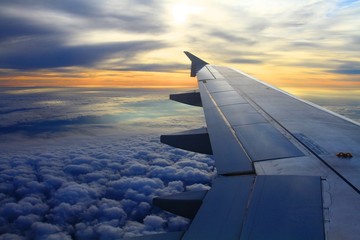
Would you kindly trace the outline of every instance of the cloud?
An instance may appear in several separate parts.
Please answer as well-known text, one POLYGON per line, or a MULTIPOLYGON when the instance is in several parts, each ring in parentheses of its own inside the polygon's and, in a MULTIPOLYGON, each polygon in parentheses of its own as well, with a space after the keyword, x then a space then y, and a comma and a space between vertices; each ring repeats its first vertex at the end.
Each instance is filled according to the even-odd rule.
MULTIPOLYGON (((178 152, 171 152, 171 148, 154 141, 147 137, 124 139, 102 137, 95 139, 76 143, 70 136, 61 144, 43 146, 39 145, 33 150, 28 149, 23 153, 26 159, 13 152, 6 157, 2 154, 3 164, 1 168, 0 177, 2 181, 6 180, 11 186, 1 200, 0 214, 4 225, 0 229, 1 233, 15 234, 22 236, 30 235, 36 237, 61 237, 66 238, 73 236, 98 238, 108 236, 116 237, 163 232, 169 229, 183 229, 189 222, 153 208, 151 202, 154 196, 176 193, 184 191, 187 185, 191 189, 207 188, 204 184, 209 184, 212 166, 205 165, 206 160, 197 164, 189 162, 188 158, 197 154, 182 151, 180 157, 178 152), (153 149, 157 149, 158 154, 169 160, 176 178, 165 175, 152 176, 151 171, 152 162, 150 154, 137 154, 132 151, 119 151, 130 148, 134 149, 141 148, 146 153, 150 153, 153 149), (76 169, 72 163, 78 163, 78 166, 91 166, 91 172, 76 169), (202 180, 202 185, 188 185, 198 179, 202 180), (106 149, 106 155, 96 154, 106 149), (13 171, 8 171, 10 163, 13 167, 13 171), (119 161, 119 169, 114 168, 119 161), (126 166, 136 166, 129 170, 126 166), (178 161, 184 164, 174 164, 178 161), (134 225, 134 220, 139 223, 134 225)), ((154 162, 158 163, 158 156, 154 155, 154 162)), ((200 155, 199 159, 208 157, 200 155)))
POLYGON ((32 226, 33 231, 32 232, 32 236, 30 237, 40 239, 42 238, 51 239, 71 239, 71 237, 70 236, 66 234, 61 232, 61 229, 57 226, 51 224, 38 222, 35 222, 32 226))
POLYGON ((158 64, 154 63, 146 64, 132 63, 128 63, 126 59, 120 63, 116 63, 113 68, 110 68, 110 70, 127 71, 146 71, 167 72, 173 72, 181 70, 188 70, 190 65, 186 64, 180 64, 176 63, 170 64, 158 64))
MULTIPOLYGON (((117 127, 108 122, 103 125, 111 125, 111 131, 99 133, 88 126, 88 133, 80 132, 74 128, 65 133, 56 132, 51 135, 43 134, 28 137, 15 131, 1 137, 1 141, 8 143, 0 145, 0 179, 1 183, 0 206, 0 234, 13 239, 20 238, 70 239, 74 237, 78 239, 112 239, 171 231, 180 231, 185 229, 190 221, 165 212, 151 205, 152 197, 182 192, 186 189, 205 189, 209 186, 214 168, 214 161, 207 156, 176 149, 160 144, 158 137, 160 131, 171 131, 170 126, 177 128, 176 123, 166 121, 161 125, 163 115, 182 113, 185 107, 188 111, 192 108, 174 104, 162 105, 163 101, 168 101, 163 91, 127 91, 98 89, 90 93, 85 89, 48 89, 25 91, 16 88, 16 91, 4 90, 7 94, 1 94, 1 103, 5 103, 6 109, 10 111, 7 115, 14 115, 13 122, 34 123, 33 115, 41 116, 37 121, 41 123, 46 119, 51 119, 55 110, 58 120, 63 120, 70 116, 81 115, 85 117, 95 113, 86 109, 97 109, 93 106, 109 101, 113 102, 97 113, 101 116, 106 111, 114 112, 125 106, 135 112, 141 109, 148 109, 155 103, 159 103, 163 109, 150 118, 162 127, 154 129, 153 125, 143 125, 144 131, 135 131, 139 126, 130 128, 125 120, 117 127), (11 112, 11 110, 23 108, 23 104, 32 105, 41 102, 51 102, 59 97, 64 104, 47 105, 38 109, 11 112), (153 175, 153 170, 166 165, 165 174, 153 175), (7 101, 15 96, 19 97, 20 101, 7 101), (163 100, 159 102, 159 94, 163 96, 163 100), (21 113, 22 119, 14 117, 21 113), (121 125, 129 130, 123 131, 121 125), (150 132, 145 128, 153 128, 150 132)), ((84 127, 88 125, 69 121, 68 126, 84 127)), ((190 125, 202 120, 192 120, 186 116, 190 125)), ((180 128, 191 127, 183 124, 180 128)), ((10 117, 7 122, 11 125, 10 117)))
POLYGON ((162 11, 162 5, 155 1, 147 1, 146 3, 140 0, 132 1, 107 1, 105 5, 93 0, 87 1, 82 0, 74 1, 67 0, 59 2, 50 2, 49 1, 27 1, 26 3, 19 1, 4 1, 3 4, 4 13, 8 15, 12 14, 32 22, 41 23, 45 28, 51 24, 41 20, 41 16, 52 16, 60 21, 64 25, 59 25, 53 22, 52 24, 58 30, 62 30, 68 33, 73 33, 78 30, 86 31, 92 29, 116 29, 122 31, 137 32, 135 33, 146 32, 161 32, 165 30, 165 26, 158 13, 162 11), (72 18, 78 20, 71 23, 67 22, 67 18, 72 18), (18 13, 23 13, 27 13, 19 16, 18 13), (153 11, 157 8, 157 12, 153 11))
POLYGON ((161 230, 165 224, 166 221, 162 218, 158 216, 151 215, 144 217, 144 225, 150 230, 161 230))
POLYGON ((9 40, 17 39, 21 37, 38 36, 45 36, 54 32, 53 30, 47 27, 40 26, 34 23, 28 22, 15 17, 1 15, 0 18, 0 43, 9 40))
POLYGON ((10 50, 5 51, 5 53, 0 54, 0 68, 6 68, 28 70, 47 68, 54 68, 75 66, 90 67, 95 67, 103 61, 110 58, 118 58, 130 60, 141 52, 158 49, 165 47, 163 43, 155 41, 139 41, 115 43, 74 46, 66 46, 57 40, 30 40, 25 43, 21 43, 13 45, 10 50), (30 49, 28 46, 29 44, 33 46, 30 49))
POLYGON ((129 127, 134 126, 137 132, 152 131, 156 129, 162 129, 166 126, 177 128, 182 125, 182 129, 186 128, 187 124, 197 124, 203 122, 202 110, 199 108, 187 108, 183 105, 168 101, 168 90, 152 90, 152 91, 129 89, 124 90, 118 89, 105 89, 93 91, 79 88, 72 89, 52 88, 8 89, 1 89, 1 104, 4 106, 0 110, 7 113, 2 115, 2 120, 0 123, 0 133, 8 135, 18 133, 29 137, 38 136, 63 135, 80 133, 88 135, 97 132, 96 134, 112 134, 116 128, 122 135, 127 132, 125 125, 129 127), (195 120, 179 121, 179 119, 186 118, 184 112, 193 116, 195 120), (150 92, 152 96, 149 97, 150 92))
POLYGON ((353 75, 360 75, 360 69, 338 69, 336 70, 329 70, 329 72, 340 74, 353 75))
MULTIPOLYGON (((25 3, 17 1, 4 1, 2 7, 0 21, 0 46, 3 50, 0 55, 0 69, 33 70, 72 67, 82 67, 107 69, 112 66, 107 64, 115 61, 130 62, 145 52, 166 48, 169 44, 161 40, 154 40, 149 38, 141 40, 137 37, 126 38, 120 37, 122 32, 139 33, 147 32, 152 33, 165 31, 165 26, 161 18, 153 9, 161 10, 161 6, 154 2, 143 3, 142 1, 122 2, 109 1, 105 4, 100 4, 95 1, 64 1, 57 3, 51 3, 47 1, 29 1, 25 3), (92 37, 85 37, 93 34, 98 31, 101 35, 111 32, 118 32, 116 39, 106 37, 93 41, 86 41, 92 37)), ((142 68, 155 71, 163 66, 156 65, 142 66, 142 68)), ((125 68, 131 69, 137 66, 127 64, 125 68)))
MULTIPOLYGON (((271 1, 257 0, 249 2, 230 1, 223 3, 212 1, 199 1, 195 3, 183 2, 184 7, 196 9, 191 14, 191 21, 186 21, 182 24, 175 24, 171 11, 176 3, 159 1, 117 1, 109 0, 101 2, 90 0, 52 2, 46 1, 2 1, 0 24, 0 46, 3 51, 0 55, 0 65, 3 84, 12 85, 16 83, 17 76, 28 76, 35 73, 46 78, 53 70, 65 78, 83 77, 90 70, 94 72, 94 76, 98 81, 102 76, 95 76, 99 70, 172 72, 189 68, 184 59, 177 59, 183 49, 193 51, 212 63, 219 64, 230 63, 234 64, 262 65, 292 66, 299 62, 305 66, 307 59, 314 59, 315 64, 310 67, 323 69, 317 64, 331 64, 331 59, 355 59, 359 36, 358 31, 359 2, 335 1, 305 1, 294 3, 290 1, 271 1)), ((330 69, 342 74, 353 75, 358 72, 354 69, 330 69)), ((32 78, 33 85, 42 85, 56 80, 52 79, 45 82, 32 78)))
POLYGON ((232 32, 229 32, 217 29, 210 32, 209 35, 222 39, 229 43, 234 43, 244 45, 253 45, 258 42, 245 37, 243 37, 237 36, 239 35, 232 32))
POLYGON ((237 58, 233 59, 231 59, 230 62, 233 63, 248 64, 260 64, 264 61, 253 59, 237 58))
POLYGON ((360 75, 360 62, 354 61, 337 60, 332 62, 337 65, 337 68, 335 69, 329 70, 328 72, 336 73, 337 74, 356 75, 360 75))

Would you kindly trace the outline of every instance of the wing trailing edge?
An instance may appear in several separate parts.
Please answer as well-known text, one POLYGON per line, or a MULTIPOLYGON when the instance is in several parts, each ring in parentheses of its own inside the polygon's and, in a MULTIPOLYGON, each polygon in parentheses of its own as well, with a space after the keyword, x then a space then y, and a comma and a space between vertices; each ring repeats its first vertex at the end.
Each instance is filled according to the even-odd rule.
POLYGON ((212 155, 213 153, 209 137, 209 135, 206 128, 200 128, 198 129, 189 130, 185 131, 176 133, 169 135, 161 135, 160 140, 161 142, 171 146, 175 147, 189 151, 206 154, 212 155))
POLYGON ((153 204, 158 207, 169 212, 191 219, 193 219, 201 205, 204 198, 208 190, 204 190, 202 191, 192 191, 175 194, 167 196, 157 197, 153 199, 153 204))
POLYGON ((170 99, 174 101, 190 105, 195 106, 202 107, 202 104, 200 94, 199 92, 188 92, 186 93, 170 94, 170 99))

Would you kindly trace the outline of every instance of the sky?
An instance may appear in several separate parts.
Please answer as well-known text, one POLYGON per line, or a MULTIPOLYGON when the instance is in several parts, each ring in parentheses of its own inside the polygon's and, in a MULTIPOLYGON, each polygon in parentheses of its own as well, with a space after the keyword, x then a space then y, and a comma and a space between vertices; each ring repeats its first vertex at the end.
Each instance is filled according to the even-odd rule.
POLYGON ((0 14, 0 86, 108 86, 146 88, 195 87, 196 83, 189 77, 188 70, 189 62, 182 52, 187 50, 214 64, 232 66, 269 83, 297 95, 306 96, 313 95, 338 97, 360 96, 360 52, 358 48, 360 41, 360 0, 306 0, 302 1, 288 0, 217 1, 213 0, 187 1, 166 1, 138 0, 126 1, 106 0, 101 2, 93 0, 61 1, 32 1, 2 0, 0 14))

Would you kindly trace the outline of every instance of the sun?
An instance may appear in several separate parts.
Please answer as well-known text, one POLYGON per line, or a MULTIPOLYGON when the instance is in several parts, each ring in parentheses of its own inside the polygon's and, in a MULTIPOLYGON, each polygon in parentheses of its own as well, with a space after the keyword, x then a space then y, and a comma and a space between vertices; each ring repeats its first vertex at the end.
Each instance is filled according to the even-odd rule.
POLYGON ((190 7, 186 4, 182 3, 177 3, 179 4, 175 4, 172 9, 172 15, 174 22, 178 24, 182 24, 185 23, 188 17, 190 11, 190 7))
POLYGON ((172 8, 172 16, 174 23, 179 24, 185 24, 188 19, 190 15, 195 13, 198 12, 198 9, 185 3, 176 3, 172 8))

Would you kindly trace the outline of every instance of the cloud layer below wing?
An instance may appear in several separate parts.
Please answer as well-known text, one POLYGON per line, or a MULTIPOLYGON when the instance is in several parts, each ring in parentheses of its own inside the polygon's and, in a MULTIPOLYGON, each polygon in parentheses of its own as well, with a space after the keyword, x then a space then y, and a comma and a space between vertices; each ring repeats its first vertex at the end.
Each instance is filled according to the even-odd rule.
POLYGON ((174 103, 169 104, 163 91, 128 91, 73 89, 12 89, 5 89, 2 93, 2 110, 5 116, 10 115, 2 129, 11 126, 11 131, 1 133, 0 176, 1 181, 0 190, 0 232, 4 238, 37 238, 86 239, 90 238, 111 239, 185 229, 188 223, 186 219, 172 215, 151 206, 152 197, 190 190, 207 189, 214 173, 213 160, 206 156, 176 149, 160 144, 157 135, 162 131, 189 128, 189 124, 202 125, 201 109, 194 109, 174 103), (177 123, 183 111, 188 112, 189 121, 184 124, 177 123), (102 117, 105 113, 114 117, 104 122, 102 117), (25 101, 10 102, 14 95, 25 101), (92 116, 91 121, 78 121, 79 117, 86 118, 92 116), (122 117, 125 111, 127 118, 122 117), (175 119, 174 114, 180 114, 175 119), (51 124, 46 124, 53 119, 51 124))

